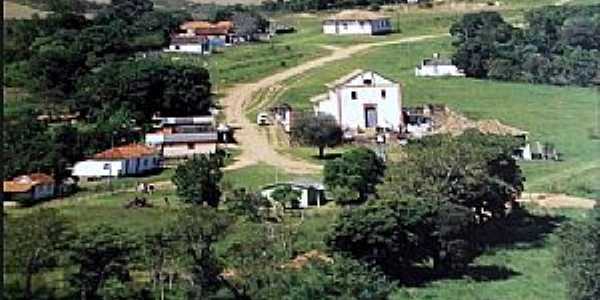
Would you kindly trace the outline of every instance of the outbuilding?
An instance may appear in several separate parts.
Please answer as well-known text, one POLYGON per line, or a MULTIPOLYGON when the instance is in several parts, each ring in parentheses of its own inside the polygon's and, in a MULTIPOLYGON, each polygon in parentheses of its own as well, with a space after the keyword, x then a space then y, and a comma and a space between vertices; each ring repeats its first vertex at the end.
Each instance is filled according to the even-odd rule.
POLYGON ((3 190, 7 197, 4 201, 12 201, 21 202, 34 201, 51 198, 55 196, 56 192, 55 180, 52 176, 42 173, 34 173, 27 175, 23 175, 13 178, 12 180, 3 182, 3 190))
POLYGON ((389 17, 383 15, 375 12, 360 10, 345 10, 330 17, 323 21, 323 31, 325 34, 344 35, 355 35, 357 34, 372 35, 386 34, 392 32, 392 26, 389 17))
POLYGON ((273 200, 271 196, 272 193, 279 188, 287 186, 291 187, 293 190, 300 191, 301 195, 296 207, 290 207, 293 208, 300 208, 319 207, 326 204, 325 191, 323 184, 316 182, 304 182, 298 181, 294 182, 289 182, 277 183, 273 184, 263 187, 261 191, 261 195, 269 200, 273 200))

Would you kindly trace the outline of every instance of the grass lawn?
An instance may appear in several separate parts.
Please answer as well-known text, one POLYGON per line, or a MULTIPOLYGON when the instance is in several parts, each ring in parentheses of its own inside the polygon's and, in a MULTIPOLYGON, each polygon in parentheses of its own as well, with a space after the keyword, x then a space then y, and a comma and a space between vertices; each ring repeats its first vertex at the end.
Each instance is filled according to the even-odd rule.
POLYGON ((421 78, 414 77, 414 68, 422 58, 427 57, 436 51, 448 56, 452 50, 449 37, 432 41, 379 47, 344 61, 311 71, 300 78, 289 82, 290 88, 279 97, 276 101, 289 103, 300 109, 311 109, 309 98, 326 90, 324 83, 332 81, 358 68, 375 70, 404 84, 404 105, 413 105, 421 103, 444 103, 474 119, 492 118, 530 132, 530 140, 554 143, 564 156, 564 161, 556 163, 522 163, 527 178, 526 188, 531 191, 541 191, 564 192, 577 195, 600 198, 600 190, 593 178, 600 178, 600 140, 593 140, 590 135, 600 110, 596 111, 600 98, 600 93, 589 88, 547 86, 458 78, 445 78, 441 79, 421 78))

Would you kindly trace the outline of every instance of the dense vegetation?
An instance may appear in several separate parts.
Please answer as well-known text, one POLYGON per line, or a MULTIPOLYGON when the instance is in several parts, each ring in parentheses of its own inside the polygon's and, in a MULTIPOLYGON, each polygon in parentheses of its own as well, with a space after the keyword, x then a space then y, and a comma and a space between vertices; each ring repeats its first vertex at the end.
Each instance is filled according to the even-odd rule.
POLYGON ((525 16, 526 27, 517 29, 508 23, 496 12, 469 13, 451 27, 450 32, 455 39, 454 44, 458 49, 452 58, 458 67, 465 70, 468 76, 503 80, 524 81, 531 83, 543 83, 559 85, 574 85, 587 86, 600 84, 600 47, 597 37, 600 32, 600 5, 583 6, 546 7, 529 11, 525 16))
POLYGON ((561 243, 559 247, 559 252, 558 263, 559 267, 565 274, 567 280, 570 299, 577 300, 597 299, 600 298, 600 212, 600 206, 596 206, 585 220, 568 224, 563 227, 559 234, 561 243))
MULTIPOLYGON (((301 11, 320 10, 340 8, 351 8, 359 6, 377 8, 381 5, 390 4, 407 3, 407 0, 294 0, 288 1, 266 0, 262 2, 262 7, 266 10, 278 10, 301 11)), ((429 0, 420 0, 420 4, 433 2, 429 0)))
POLYGON ((103 7, 92 20, 88 20, 73 7, 69 1, 63 1, 65 7, 41 19, 9 21, 6 25, 6 46, 7 78, 4 85, 28 91, 29 97, 22 99, 20 105, 33 104, 30 110, 20 110, 7 116, 3 134, 6 142, 3 146, 6 156, 11 158, 10 163, 5 165, 5 173, 8 177, 34 171, 46 172, 61 178, 68 174, 66 167, 86 156, 115 145, 137 140, 154 114, 185 115, 206 113, 213 104, 209 74, 205 69, 183 65, 137 53, 160 49, 168 43, 169 33, 183 20, 190 17, 184 14, 154 10, 150 0, 114 0, 111 5, 103 7), (36 118, 40 113, 52 116, 71 115, 85 116, 85 121, 75 126, 69 125, 51 126, 36 118))

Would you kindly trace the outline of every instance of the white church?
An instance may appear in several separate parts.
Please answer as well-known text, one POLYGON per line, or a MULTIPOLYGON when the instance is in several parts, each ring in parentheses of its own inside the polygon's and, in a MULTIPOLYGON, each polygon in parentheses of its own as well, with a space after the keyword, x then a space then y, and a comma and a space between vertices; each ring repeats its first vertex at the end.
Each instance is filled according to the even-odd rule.
POLYGON ((372 71, 356 70, 332 83, 325 85, 330 89, 327 93, 316 96, 311 99, 316 114, 329 114, 334 116, 340 126, 345 130, 363 130, 369 128, 384 128, 393 131, 399 131, 403 123, 402 112, 402 89, 400 84, 372 71))

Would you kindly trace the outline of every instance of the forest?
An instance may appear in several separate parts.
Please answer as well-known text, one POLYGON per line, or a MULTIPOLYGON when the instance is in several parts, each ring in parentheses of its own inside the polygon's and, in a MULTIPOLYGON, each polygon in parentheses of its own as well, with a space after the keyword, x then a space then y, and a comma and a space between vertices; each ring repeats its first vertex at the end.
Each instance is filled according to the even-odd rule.
POLYGON ((525 24, 522 28, 511 25, 496 12, 484 12, 466 15, 449 29, 457 49, 453 57, 454 63, 471 77, 544 84, 590 86, 600 84, 600 44, 597 37, 600 33, 600 5, 585 6, 547 7, 531 10, 525 14, 525 24))

